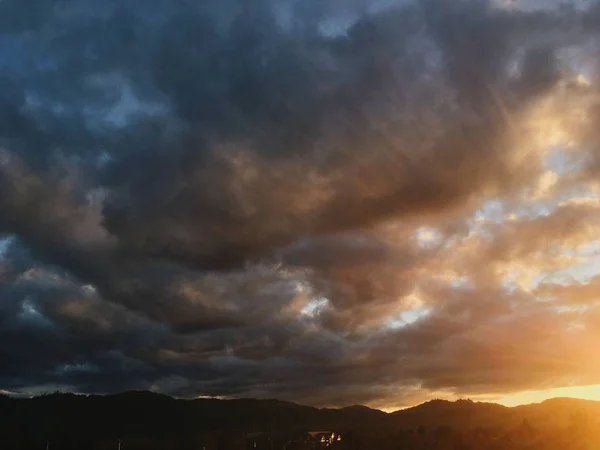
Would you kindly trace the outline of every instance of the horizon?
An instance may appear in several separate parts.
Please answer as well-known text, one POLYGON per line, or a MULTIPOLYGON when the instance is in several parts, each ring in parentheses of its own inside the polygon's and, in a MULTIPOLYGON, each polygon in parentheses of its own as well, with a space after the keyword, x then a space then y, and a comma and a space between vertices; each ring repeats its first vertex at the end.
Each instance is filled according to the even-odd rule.
POLYGON ((600 2, 593 0, 219 0, 55 0, 4 0, 0 2, 0 367, 0 391, 27 396, 56 389, 80 393, 149 390, 177 397, 266 397, 317 405, 361 404, 385 411, 420 404, 432 398, 468 398, 515 406, 563 395, 600 400, 600 80, 600 2))
POLYGON ((343 410, 356 407, 362 407, 389 414, 410 409, 417 408, 423 405, 434 402, 439 402, 456 403, 467 402, 475 404, 492 404, 505 407, 510 409, 522 406, 539 405, 548 402, 559 400, 569 400, 591 402, 600 404, 600 399, 596 398, 590 398, 579 396, 560 396, 548 397, 544 396, 531 402, 521 403, 507 403, 483 399, 471 398, 456 398, 452 399, 444 398, 432 398, 417 404, 394 409, 376 408, 361 404, 350 404, 342 406, 317 406, 294 401, 284 400, 273 398, 229 397, 209 397, 205 396, 195 397, 179 397, 149 390, 133 390, 109 393, 80 393, 68 391, 58 391, 46 392, 34 395, 16 394, 0 390, 0 395, 4 395, 10 398, 24 400, 52 396, 71 395, 85 397, 115 397, 131 394, 149 394, 166 397, 176 400, 188 401, 205 400, 234 401, 256 401, 290 403, 303 407, 313 408, 319 410, 343 410))

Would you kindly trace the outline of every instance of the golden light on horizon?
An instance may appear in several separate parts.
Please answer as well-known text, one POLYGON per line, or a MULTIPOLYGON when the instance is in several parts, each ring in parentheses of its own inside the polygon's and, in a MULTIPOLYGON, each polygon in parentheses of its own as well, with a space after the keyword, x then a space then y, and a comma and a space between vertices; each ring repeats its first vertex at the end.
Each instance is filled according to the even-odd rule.
POLYGON ((600 383, 599 385, 577 386, 538 390, 525 391, 513 394, 507 395, 498 399, 497 403, 507 406, 516 406, 525 404, 538 403, 549 399, 561 397, 566 397, 587 400, 600 401, 600 383))
POLYGON ((600 402, 600 384, 594 385, 576 386, 524 391, 504 395, 488 394, 466 395, 457 395, 449 392, 439 391, 418 400, 413 403, 402 406, 392 405, 373 405, 374 408, 390 413, 400 410, 412 408, 424 403, 435 399, 444 400, 452 402, 464 399, 472 400, 473 402, 494 403, 509 407, 513 407, 544 402, 544 401, 556 398, 568 398, 584 400, 596 401, 600 402))

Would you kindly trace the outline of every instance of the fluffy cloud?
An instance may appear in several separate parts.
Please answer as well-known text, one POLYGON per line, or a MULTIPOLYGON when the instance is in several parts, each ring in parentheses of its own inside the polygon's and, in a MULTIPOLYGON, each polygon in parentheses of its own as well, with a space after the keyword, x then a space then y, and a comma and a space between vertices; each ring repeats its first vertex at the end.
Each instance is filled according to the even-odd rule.
POLYGON ((190 2, 62 0, 53 4, 5 0, 0 5, 0 235, 8 239, 0 248, 0 390, 32 392, 57 384, 82 393, 147 388, 176 395, 269 396, 319 404, 402 405, 443 391, 467 396, 600 381, 591 343, 600 339, 596 275, 598 137, 597 6, 521 8, 483 1, 400 2, 383 7, 376 2, 256 1, 190 2))

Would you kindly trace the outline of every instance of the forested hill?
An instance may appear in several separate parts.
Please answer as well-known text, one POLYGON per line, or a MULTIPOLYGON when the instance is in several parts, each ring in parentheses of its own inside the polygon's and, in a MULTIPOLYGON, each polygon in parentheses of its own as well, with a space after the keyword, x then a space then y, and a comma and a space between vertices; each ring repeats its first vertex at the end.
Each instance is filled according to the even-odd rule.
MULTIPOLYGON (((25 399, 0 396, 0 449, 17 449, 42 448, 46 441, 55 442, 54 449, 113 448, 117 438, 128 444, 128 448, 198 448, 197 443, 208 436, 237 436, 241 439, 249 433, 263 432, 273 434, 298 433, 311 430, 335 430, 350 437, 344 442, 345 448, 371 448, 369 442, 380 440, 379 448, 395 448, 392 442, 423 439, 444 432, 455 440, 468 441, 471 436, 496 442, 501 436, 510 435, 511 440, 525 436, 535 436, 550 432, 565 433, 578 427, 587 429, 600 428, 600 402, 569 399, 554 399, 542 403, 511 408, 491 403, 478 403, 467 400, 453 402, 438 400, 388 414, 381 411, 358 405, 339 409, 326 408, 322 409, 275 400, 240 399, 236 400, 203 399, 183 400, 148 392, 128 392, 123 394, 100 396, 92 395, 54 394, 25 399)), ((214 448, 235 448, 224 444, 214 448)))
POLYGON ((234 400, 205 399, 183 400, 153 393, 140 391, 107 396, 62 394, 54 394, 25 399, 16 399, 5 396, 0 399, 0 436, 26 436, 32 438, 40 438, 48 436, 72 436, 106 438, 129 436, 144 436, 152 439, 189 434, 204 430, 209 431, 224 430, 246 432, 286 430, 336 429, 379 427, 388 425, 389 417, 385 412, 364 407, 353 407, 338 409, 321 409, 275 400, 238 399, 234 400))

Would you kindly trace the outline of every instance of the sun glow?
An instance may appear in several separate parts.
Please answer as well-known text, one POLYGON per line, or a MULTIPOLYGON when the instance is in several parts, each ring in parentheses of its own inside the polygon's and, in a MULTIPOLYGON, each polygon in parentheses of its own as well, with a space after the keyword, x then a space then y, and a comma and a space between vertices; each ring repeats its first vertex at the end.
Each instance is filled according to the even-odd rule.
POLYGON ((600 401, 600 385, 589 385, 587 386, 580 386, 566 387, 542 390, 529 391, 525 391, 505 396, 498 399, 497 402, 506 406, 515 406, 524 404, 537 403, 553 398, 560 397, 567 397, 588 400, 600 401))

